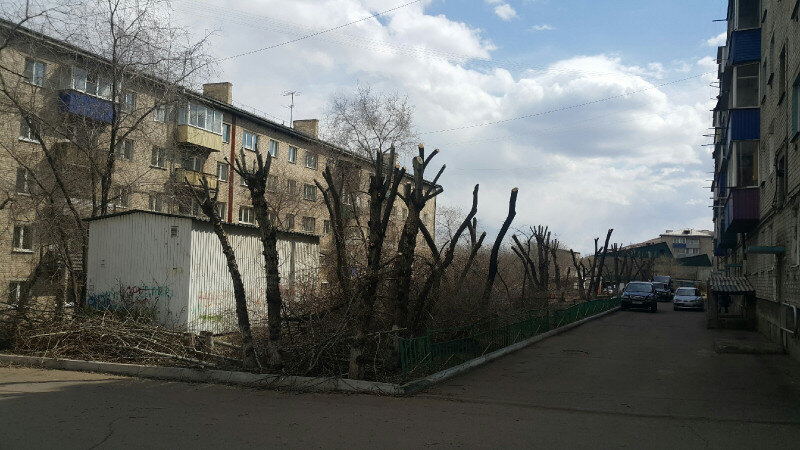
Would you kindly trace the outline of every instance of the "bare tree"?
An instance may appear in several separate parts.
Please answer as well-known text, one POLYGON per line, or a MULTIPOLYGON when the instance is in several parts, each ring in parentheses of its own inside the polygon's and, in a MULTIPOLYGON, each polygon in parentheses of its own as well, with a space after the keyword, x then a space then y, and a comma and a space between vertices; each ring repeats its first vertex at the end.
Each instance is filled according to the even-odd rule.
POLYGON ((490 254, 489 269, 481 300, 481 308, 484 312, 488 310, 489 303, 493 286, 498 270, 498 264, 497 260, 499 251, 505 236, 516 214, 516 203, 518 192, 518 188, 514 187, 511 192, 509 202, 509 212, 501 227, 496 238, 490 254))
POLYGON ((486 236, 486 231, 482 232, 479 238, 477 236, 477 219, 473 218, 471 222, 467 225, 470 236, 470 250, 469 255, 456 284, 456 293, 460 292, 461 289, 478 252, 486 236))

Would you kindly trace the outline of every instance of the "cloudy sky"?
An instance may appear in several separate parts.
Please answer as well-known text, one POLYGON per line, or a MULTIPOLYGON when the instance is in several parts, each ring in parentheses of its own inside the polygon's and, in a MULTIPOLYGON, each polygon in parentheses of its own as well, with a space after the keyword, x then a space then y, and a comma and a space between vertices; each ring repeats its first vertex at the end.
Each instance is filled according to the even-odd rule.
POLYGON ((405 92, 415 107, 417 131, 427 148, 441 148, 437 162, 447 164, 439 205, 468 207, 472 184, 481 183, 479 220, 490 232, 497 229, 505 216, 509 191, 516 186, 520 191, 515 226, 548 224, 567 245, 585 252, 607 228, 615 228, 614 241, 628 243, 652 238, 665 230, 683 227, 712 228, 708 181, 713 166, 707 137, 713 105, 714 58, 724 23, 711 21, 724 17, 724 2, 707 0, 424 0, 408 4, 409 0, 173 0, 176 17, 199 30, 214 31, 210 48, 215 57, 226 58, 306 36, 392 9, 388 13, 286 45, 224 60, 219 64, 219 80, 234 83, 234 101, 240 106, 257 109, 272 119, 289 121, 288 99, 281 94, 289 89, 302 92, 296 99, 295 118, 323 118, 324 107, 332 93, 353 89, 357 83, 368 83, 378 90, 405 92))

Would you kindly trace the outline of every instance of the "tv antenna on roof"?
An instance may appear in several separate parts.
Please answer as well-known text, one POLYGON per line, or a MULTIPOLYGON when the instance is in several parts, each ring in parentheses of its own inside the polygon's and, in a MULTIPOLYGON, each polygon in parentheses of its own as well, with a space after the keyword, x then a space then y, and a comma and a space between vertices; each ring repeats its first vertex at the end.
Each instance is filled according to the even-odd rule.
POLYGON ((300 94, 300 92, 298 91, 284 91, 282 96, 290 96, 291 98, 291 105, 287 106, 290 110, 290 127, 293 128, 293 116, 294 102, 294 98, 295 96, 300 94))

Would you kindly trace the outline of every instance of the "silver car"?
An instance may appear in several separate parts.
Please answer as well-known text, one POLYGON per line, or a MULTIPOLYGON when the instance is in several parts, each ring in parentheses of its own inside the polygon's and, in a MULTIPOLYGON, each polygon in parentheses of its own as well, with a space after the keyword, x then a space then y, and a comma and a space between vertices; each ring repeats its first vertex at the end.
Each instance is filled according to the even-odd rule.
POLYGON ((674 310, 678 310, 680 308, 687 308, 704 310, 704 301, 699 289, 688 287, 679 287, 676 291, 673 297, 673 304, 674 310))

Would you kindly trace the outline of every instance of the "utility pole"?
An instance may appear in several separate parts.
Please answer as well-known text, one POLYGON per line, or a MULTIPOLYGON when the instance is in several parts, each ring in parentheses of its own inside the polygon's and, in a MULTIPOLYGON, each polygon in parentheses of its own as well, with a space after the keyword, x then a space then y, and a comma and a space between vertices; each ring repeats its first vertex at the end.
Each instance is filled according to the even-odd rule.
POLYGON ((300 92, 298 91, 284 91, 283 96, 290 96, 291 98, 291 104, 287 106, 290 110, 290 127, 294 128, 293 127, 293 116, 294 102, 294 98, 295 96, 300 94, 300 92))

